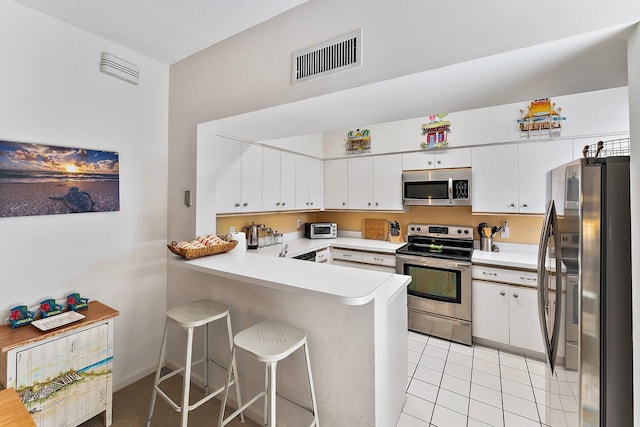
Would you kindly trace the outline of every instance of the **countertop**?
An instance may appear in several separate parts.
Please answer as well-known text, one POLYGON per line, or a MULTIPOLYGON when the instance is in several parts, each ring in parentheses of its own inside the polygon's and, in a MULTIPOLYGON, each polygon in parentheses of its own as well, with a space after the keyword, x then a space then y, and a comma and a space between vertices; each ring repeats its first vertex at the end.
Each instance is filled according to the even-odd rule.
POLYGON ((473 253, 472 260, 472 264, 483 264, 497 266, 517 268, 532 270, 537 270, 537 253, 508 251, 492 252, 482 251, 476 248, 473 253))
POLYGON ((315 263, 291 258, 296 255, 334 245, 356 249, 371 250, 393 253, 400 245, 387 242, 347 238, 309 240, 304 238, 288 241, 289 251, 285 259, 277 256, 284 245, 276 245, 244 252, 236 246, 231 252, 186 261, 172 254, 170 262, 189 269, 257 285, 293 292, 316 295, 346 305, 361 305, 369 302, 379 295, 390 297, 409 283, 411 277, 390 273, 344 267, 322 263, 315 263))
MULTIPOLYGON (((386 241, 368 239, 345 237, 339 237, 332 239, 314 239, 300 238, 288 240, 284 243, 288 245, 287 252, 287 257, 293 257, 304 253, 329 247, 339 247, 351 249, 389 253, 394 253, 397 249, 406 243, 401 243, 397 244, 386 241)), ((277 256, 285 245, 283 244, 279 244, 247 251, 257 253, 263 255, 277 256)))

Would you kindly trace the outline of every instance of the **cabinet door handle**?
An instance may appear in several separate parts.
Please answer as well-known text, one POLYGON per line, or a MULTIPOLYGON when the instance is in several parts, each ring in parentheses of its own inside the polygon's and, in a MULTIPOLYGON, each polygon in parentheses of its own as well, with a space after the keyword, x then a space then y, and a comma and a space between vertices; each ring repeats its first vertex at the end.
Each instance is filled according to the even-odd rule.
POLYGON ((285 206, 286 204, 286 202, 282 202, 282 206, 285 206))
POLYGON ((505 296, 506 292, 505 294, 505 291, 500 291, 500 295, 503 296, 505 296))
POLYGON ((514 298, 518 298, 518 293, 513 292, 515 293, 512 294, 514 298))
POLYGON ((492 276, 497 276, 497 273, 492 273, 483 271, 482 273, 483 275, 492 276))
POLYGON ((441 164, 441 160, 437 160, 436 164, 437 163, 439 166, 441 164))
POLYGON ((236 207, 240 207, 240 203, 235 203, 234 206, 236 207))
POLYGON ((368 202, 368 206, 371 206, 371 202, 368 202))
POLYGON ((313 200, 312 202, 310 202, 311 207, 314 203, 313 200))
POLYGON ((515 207, 515 203, 511 203, 510 205, 509 203, 509 207, 515 207))
POLYGON ((282 203, 278 202, 277 201, 276 206, 280 206, 281 204, 282 203))
POLYGON ((342 206, 346 206, 346 202, 342 202, 342 206))
POLYGON ((243 205, 245 207, 249 206, 248 205, 248 202, 244 202, 243 205))
POLYGON ((428 165, 432 165, 432 161, 428 161, 428 163, 427 161, 428 165))
POLYGON ((306 202, 306 206, 309 206, 309 202, 306 202))
POLYGON ((529 206, 527 205, 529 204, 525 203, 521 205, 523 206, 522 207, 526 208, 529 206))
POLYGON ((375 202, 375 206, 379 206, 379 203, 377 202, 375 202))

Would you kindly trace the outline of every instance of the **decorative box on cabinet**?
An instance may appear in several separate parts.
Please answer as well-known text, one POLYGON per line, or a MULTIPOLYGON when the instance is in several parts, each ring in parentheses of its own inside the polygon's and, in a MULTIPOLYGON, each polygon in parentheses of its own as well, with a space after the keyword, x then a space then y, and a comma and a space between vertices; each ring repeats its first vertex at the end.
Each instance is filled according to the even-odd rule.
POLYGON ((75 426, 103 412, 106 426, 110 426, 112 418, 112 368, 114 319, 119 313, 115 310, 97 301, 92 301, 87 309, 80 312, 86 318, 44 333, 31 325, 13 329, 9 326, 0 326, 0 387, 5 388, 15 388, 37 426, 75 426))

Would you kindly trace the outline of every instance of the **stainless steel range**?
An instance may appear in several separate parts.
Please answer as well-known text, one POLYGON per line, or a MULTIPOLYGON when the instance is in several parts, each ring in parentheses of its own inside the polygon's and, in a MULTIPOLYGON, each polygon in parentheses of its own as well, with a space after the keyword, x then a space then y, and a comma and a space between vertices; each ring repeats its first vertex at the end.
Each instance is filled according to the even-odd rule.
POLYGON ((408 287, 408 329, 469 345, 472 345, 471 316, 471 259, 473 251, 473 228, 461 226, 418 224, 408 224, 408 243, 396 250, 396 273, 412 276, 412 280, 408 287))

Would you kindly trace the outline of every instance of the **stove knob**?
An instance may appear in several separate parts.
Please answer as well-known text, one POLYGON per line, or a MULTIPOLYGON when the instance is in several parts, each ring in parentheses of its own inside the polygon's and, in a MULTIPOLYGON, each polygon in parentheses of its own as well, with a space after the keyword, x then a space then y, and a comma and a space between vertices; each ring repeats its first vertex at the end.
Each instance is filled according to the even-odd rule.
POLYGON ((411 231, 415 231, 415 227, 412 226, 410 229, 411 231))
POLYGON ((469 230, 465 229, 464 232, 465 235, 468 235, 469 234, 469 230))
POLYGON ((460 230, 459 228, 457 231, 458 234, 461 234, 462 232, 461 228, 460 230))
POLYGON ((419 227, 417 227, 417 231, 420 232, 421 230, 421 228, 419 227))

